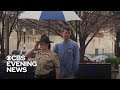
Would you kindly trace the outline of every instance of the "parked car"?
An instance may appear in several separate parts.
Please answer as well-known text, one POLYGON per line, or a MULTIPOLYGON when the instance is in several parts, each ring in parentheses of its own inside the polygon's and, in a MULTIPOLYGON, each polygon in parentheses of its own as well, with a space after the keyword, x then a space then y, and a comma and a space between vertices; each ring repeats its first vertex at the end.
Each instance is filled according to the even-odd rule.
POLYGON ((15 50, 10 54, 13 55, 23 55, 28 51, 22 50, 15 50))
MULTIPOLYGON (((13 55, 26 55, 24 54, 28 51, 24 50, 15 50, 11 53, 11 57, 13 55)), ((25 61, 26 60, 29 58, 25 57, 25 61)))
POLYGON ((93 58, 96 62, 97 63, 105 63, 105 59, 107 59, 109 57, 105 55, 97 55, 99 56, 94 56, 93 58))
POLYGON ((89 55, 84 55, 84 59, 85 63, 94 63, 94 59, 89 55))

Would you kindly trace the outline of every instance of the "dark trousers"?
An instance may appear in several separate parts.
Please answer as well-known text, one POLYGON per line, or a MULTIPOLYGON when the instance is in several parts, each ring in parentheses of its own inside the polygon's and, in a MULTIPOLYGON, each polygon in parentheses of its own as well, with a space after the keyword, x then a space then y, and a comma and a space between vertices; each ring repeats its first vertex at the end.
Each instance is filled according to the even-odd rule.
POLYGON ((52 71, 48 74, 44 75, 35 75, 35 79, 56 79, 56 76, 54 71, 52 71))

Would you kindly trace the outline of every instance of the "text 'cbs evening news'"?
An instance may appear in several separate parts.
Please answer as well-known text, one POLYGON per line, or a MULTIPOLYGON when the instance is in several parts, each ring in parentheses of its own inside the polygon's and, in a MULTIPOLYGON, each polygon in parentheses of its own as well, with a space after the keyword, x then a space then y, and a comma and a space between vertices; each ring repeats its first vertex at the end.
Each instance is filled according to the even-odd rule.
POLYGON ((7 61, 6 66, 7 64, 6 71, 7 72, 27 72, 27 68, 28 66, 31 67, 36 67, 37 66, 37 62, 35 61, 26 61, 25 55, 11 55, 13 56, 9 55, 6 57, 7 61))

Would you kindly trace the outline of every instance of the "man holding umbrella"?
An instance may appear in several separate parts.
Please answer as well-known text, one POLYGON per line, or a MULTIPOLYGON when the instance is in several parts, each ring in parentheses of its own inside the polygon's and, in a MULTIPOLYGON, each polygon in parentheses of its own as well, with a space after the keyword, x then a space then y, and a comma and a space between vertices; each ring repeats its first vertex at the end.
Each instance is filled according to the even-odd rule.
POLYGON ((56 44, 55 45, 53 48, 53 51, 59 55, 60 61, 61 75, 61 79, 74 79, 75 77, 76 72, 78 71, 79 65, 78 66, 79 62, 79 54, 80 56, 79 52, 79 48, 78 44, 74 41, 70 39, 71 32, 70 28, 65 28, 63 32, 62 33, 63 41, 56 44))

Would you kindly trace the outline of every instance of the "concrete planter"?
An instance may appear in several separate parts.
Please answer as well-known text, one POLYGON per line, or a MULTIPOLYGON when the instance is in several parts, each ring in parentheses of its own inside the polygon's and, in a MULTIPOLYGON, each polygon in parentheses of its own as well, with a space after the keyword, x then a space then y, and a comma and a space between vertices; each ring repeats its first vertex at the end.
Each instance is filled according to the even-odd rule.
POLYGON ((119 69, 113 69, 111 72, 111 79, 116 79, 119 72, 119 69))
POLYGON ((116 78, 116 79, 120 79, 120 64, 118 65, 119 67, 119 72, 116 78))

